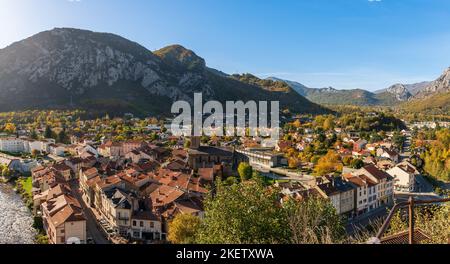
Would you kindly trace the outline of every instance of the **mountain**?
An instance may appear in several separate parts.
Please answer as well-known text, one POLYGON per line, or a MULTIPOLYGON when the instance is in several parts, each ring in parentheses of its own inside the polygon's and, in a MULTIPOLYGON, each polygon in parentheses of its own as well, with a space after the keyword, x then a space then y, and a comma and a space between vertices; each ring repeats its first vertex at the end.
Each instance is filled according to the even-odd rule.
POLYGON ((450 114, 450 67, 444 71, 444 72, 440 77, 423 88, 408 102, 402 105, 402 108, 407 111, 416 113, 419 112, 433 114, 450 114))
POLYGON ((431 97, 438 94, 444 94, 450 92, 450 68, 449 66, 439 78, 428 85, 419 92, 414 96, 414 99, 422 99, 431 97))
POLYGON ((424 81, 426 82, 422 82, 413 84, 406 84, 405 86, 410 93, 414 96, 424 89, 426 87, 432 83, 430 82, 424 81))
POLYGON ((421 82, 412 84, 395 84, 392 86, 388 88, 380 90, 373 92, 376 94, 380 94, 386 92, 388 92, 390 89, 392 94, 392 90, 396 91, 398 91, 393 93, 395 94, 401 98, 405 98, 409 99, 414 96, 422 90, 432 82, 428 82, 424 81, 425 82, 421 82), (409 96, 408 94, 409 91, 409 96))
POLYGON ((287 84, 298 93, 314 103, 325 105, 357 105, 361 106, 374 105, 378 105, 389 106, 394 105, 400 101, 396 98, 402 97, 396 93, 398 91, 394 88, 376 94, 362 89, 340 90, 331 87, 325 88, 310 88, 298 82, 280 79, 275 77, 270 77, 269 80, 273 80, 285 82, 287 84))
POLYGON ((194 52, 179 45, 174 45, 152 52, 140 45, 117 35, 70 28, 57 28, 52 30, 42 32, 0 50, 0 111, 7 111, 27 109, 51 109, 80 108, 92 111, 115 113, 131 112, 141 115, 169 113, 172 103, 177 100, 184 100, 192 102, 194 92, 202 92, 204 100, 232 101, 241 100, 245 101, 280 100, 280 108, 290 108, 291 111, 299 113, 321 113, 330 111, 310 102, 289 87, 280 90, 267 88, 264 83, 259 81, 247 82, 207 67, 204 59, 198 56, 194 52))
POLYGON ((390 94, 390 95, 394 96, 397 100, 402 102, 407 100, 412 97, 412 94, 411 94, 405 84, 394 84, 388 88, 383 92, 382 92, 377 95, 381 95, 384 93, 390 94))
POLYGON ((308 87, 298 82, 286 80, 281 79, 274 77, 269 77, 268 80, 278 81, 279 82, 283 82, 290 86, 293 89, 298 93, 303 96, 306 97, 308 94, 312 89, 313 88, 308 88, 308 87))
POLYGON ((412 113, 435 114, 441 114, 450 115, 450 92, 446 92, 448 93, 437 94, 424 98, 420 99, 416 99, 403 103, 401 107, 405 112, 412 113))

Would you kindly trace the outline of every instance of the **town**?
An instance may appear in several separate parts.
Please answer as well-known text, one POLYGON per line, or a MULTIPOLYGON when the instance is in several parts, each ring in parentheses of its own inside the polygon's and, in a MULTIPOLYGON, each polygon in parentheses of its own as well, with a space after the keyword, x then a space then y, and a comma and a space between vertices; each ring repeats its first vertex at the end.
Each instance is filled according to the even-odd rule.
POLYGON ((41 230, 39 237, 41 243, 61 244, 150 243, 187 242, 174 239, 174 224, 181 214, 201 219, 206 218, 205 200, 211 199, 219 185, 231 185, 257 178, 264 182, 265 189, 279 189, 277 200, 282 204, 291 201, 302 203, 313 196, 328 202, 342 221, 348 237, 369 225, 374 221, 384 218, 395 203, 413 197, 424 200, 448 196, 449 160, 439 172, 443 177, 432 175, 430 160, 435 147, 442 146, 448 152, 450 131, 448 122, 409 122, 398 120, 390 127, 372 127, 371 121, 393 118, 379 112, 373 112, 339 116, 327 115, 309 116, 291 115, 285 118, 280 140, 255 137, 208 137, 204 136, 178 137, 172 135, 168 118, 136 118, 132 114, 111 118, 107 115, 96 119, 82 119, 79 112, 45 111, 10 113, 0 138, 0 163, 4 180, 14 179, 29 201, 30 208, 41 230))

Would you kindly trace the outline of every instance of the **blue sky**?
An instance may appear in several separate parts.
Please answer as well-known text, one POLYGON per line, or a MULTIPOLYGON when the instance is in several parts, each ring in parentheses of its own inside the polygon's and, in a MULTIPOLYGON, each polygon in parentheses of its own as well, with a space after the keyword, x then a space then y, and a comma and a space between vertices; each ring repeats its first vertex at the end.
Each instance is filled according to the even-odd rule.
POLYGON ((311 87, 322 87, 331 86, 342 89, 361 88, 372 90, 384 88, 396 82, 410 83, 437 78, 450 64, 450 1, 445 0, 227 0, 34 0, 0 0, 0 48, 41 31, 57 27, 74 27, 118 34, 137 42, 151 50, 177 43, 195 51, 199 55, 206 59, 208 66, 230 73, 250 72, 261 77, 273 76, 298 81, 311 87))

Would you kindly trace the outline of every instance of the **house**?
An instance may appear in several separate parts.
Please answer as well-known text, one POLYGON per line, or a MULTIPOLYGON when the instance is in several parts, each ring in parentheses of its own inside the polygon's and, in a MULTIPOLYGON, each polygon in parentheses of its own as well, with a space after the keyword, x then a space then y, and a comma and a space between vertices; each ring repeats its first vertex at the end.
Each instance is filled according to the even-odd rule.
POLYGON ((58 163, 57 163, 52 166, 53 169, 67 181, 69 181, 72 179, 71 168, 69 166, 62 162, 58 163))
POLYGON ((355 197, 354 190, 357 188, 349 182, 344 181, 340 178, 330 178, 328 182, 320 184, 317 187, 320 193, 324 198, 328 198, 331 202, 335 208, 337 213, 351 217, 353 216, 355 208, 354 199, 355 201, 355 197))
POLYGON ((382 205, 389 204, 393 203, 393 198, 394 178, 389 174, 372 164, 373 165, 368 165, 354 172, 353 175, 362 175, 366 177, 372 181, 376 183, 376 195, 377 199, 374 207, 378 207, 382 205))
POLYGON ((382 147, 380 148, 378 148, 376 152, 377 157, 385 158, 390 160, 394 162, 394 163, 398 163, 399 161, 399 154, 397 151, 382 147))
POLYGON ((52 199, 64 194, 69 195, 71 195, 71 191, 70 187, 66 184, 62 183, 63 184, 57 184, 42 192, 37 193, 33 195, 33 212, 36 213, 41 210, 41 205, 48 200, 52 199))
POLYGON ((281 152, 287 151, 287 149, 292 147, 293 143, 290 141, 279 140, 276 145, 275 148, 276 151, 281 152))
POLYGON ((133 213, 131 220, 130 236, 135 239, 148 240, 152 241, 153 240, 162 240, 162 223, 161 218, 156 215, 150 210, 138 210, 133 213))
POLYGON ((145 146, 147 147, 142 147, 134 149, 130 151, 125 154, 125 159, 129 159, 134 163, 138 163, 142 160, 153 161, 158 159, 158 157, 157 152, 150 148, 151 147, 145 146))
POLYGON ((86 243, 86 219, 82 211, 82 209, 78 201, 73 197, 63 192, 55 197, 50 195, 48 200, 41 204, 41 208, 43 219, 43 224, 47 234, 50 243, 55 244, 82 244, 86 243))
POLYGON ((125 155, 131 151, 138 149, 144 146, 145 144, 144 142, 137 140, 133 140, 131 141, 127 141, 122 143, 122 152, 121 150, 122 155, 125 155))
POLYGON ((49 153, 56 156, 60 156, 60 157, 64 156, 66 150, 66 146, 63 144, 50 144, 49 147, 49 153))
POLYGON ((361 215, 375 208, 373 205, 374 202, 376 202, 376 183, 363 175, 359 175, 355 176, 351 174, 347 174, 343 176, 345 180, 352 183, 356 187, 355 192, 355 212, 357 216, 361 215))
POLYGON ((86 204, 90 206, 90 207, 94 207, 94 184, 99 181, 100 181, 100 177, 97 169, 95 168, 85 168, 80 170, 80 188, 82 193, 82 197, 86 204))
POLYGON ((368 141, 364 139, 360 139, 355 142, 354 141, 353 147, 353 151, 355 152, 359 152, 365 149, 366 146, 368 142, 366 142, 368 141))
POLYGON ((67 166, 71 168, 72 172, 76 179, 77 177, 78 179, 80 169, 83 167, 83 161, 81 158, 77 157, 72 157, 64 161, 67 166))
POLYGON ((99 146, 98 151, 99 154, 105 157, 109 157, 116 158, 121 156, 122 154, 122 144, 117 142, 108 141, 108 142, 99 146))
POLYGON ((394 187, 396 191, 407 192, 413 192, 415 189, 415 182, 416 176, 420 174, 416 168, 413 165, 406 161, 403 162, 398 164, 393 168, 386 171, 389 174, 394 178, 394 187))
POLYGON ((134 211, 138 209, 134 193, 129 192, 124 189, 118 187, 114 187, 106 190, 103 189, 100 195, 101 197, 101 202, 100 207, 97 208, 101 213, 103 217, 116 232, 122 236, 126 237, 128 234, 131 227, 131 218, 134 211))

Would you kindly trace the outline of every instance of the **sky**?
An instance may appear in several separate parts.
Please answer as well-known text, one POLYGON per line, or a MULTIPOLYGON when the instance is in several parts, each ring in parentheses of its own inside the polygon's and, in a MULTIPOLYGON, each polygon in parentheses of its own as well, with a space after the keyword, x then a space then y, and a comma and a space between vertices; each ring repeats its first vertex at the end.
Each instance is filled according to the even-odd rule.
POLYGON ((0 48, 45 30, 57 27, 72 27, 117 34, 139 43, 152 51, 171 44, 180 44, 192 50, 205 59, 208 66, 229 73, 251 73, 263 78, 271 76, 297 81, 310 87, 334 87, 340 89, 360 88, 370 90, 383 89, 395 83, 411 83, 434 80, 450 65, 450 1, 446 0, 0 0, 0 48))

